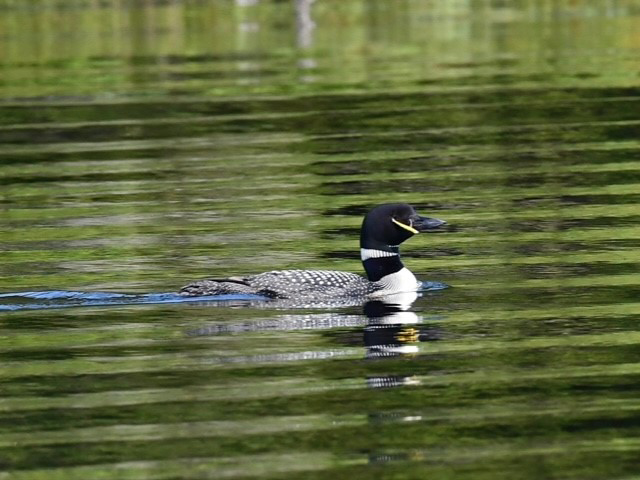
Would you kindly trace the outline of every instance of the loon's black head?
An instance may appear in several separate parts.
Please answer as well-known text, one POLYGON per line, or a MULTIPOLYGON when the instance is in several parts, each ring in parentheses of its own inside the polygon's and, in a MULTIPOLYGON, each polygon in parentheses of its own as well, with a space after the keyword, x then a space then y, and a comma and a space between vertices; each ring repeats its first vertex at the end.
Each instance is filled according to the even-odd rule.
POLYGON ((360 243, 360 248, 390 251, 396 251, 399 244, 418 233, 436 229, 447 222, 435 218, 423 217, 417 214, 411 205, 398 203, 380 205, 372 209, 365 217, 362 225, 360 243))

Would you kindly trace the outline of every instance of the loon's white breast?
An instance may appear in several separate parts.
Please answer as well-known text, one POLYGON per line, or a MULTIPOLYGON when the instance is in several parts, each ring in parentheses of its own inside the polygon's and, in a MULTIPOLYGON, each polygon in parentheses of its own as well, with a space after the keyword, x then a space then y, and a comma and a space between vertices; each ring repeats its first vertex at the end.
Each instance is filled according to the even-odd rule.
POLYGON ((374 298, 395 293, 417 291, 421 285, 411 271, 404 266, 400 258, 399 245, 415 234, 435 229, 447 223, 441 220, 419 216, 411 206, 406 204, 384 204, 373 208, 365 217, 361 228, 360 245, 361 259, 368 278, 353 273, 329 270, 278 270, 245 277, 233 277, 198 281, 185 286, 180 290, 181 294, 190 296, 247 293, 274 298, 305 298, 322 299, 344 297, 374 298))
POLYGON ((373 297, 377 297, 392 294, 408 292, 414 292, 420 288, 421 284, 414 275, 408 268, 404 267, 397 272, 389 274, 382 278, 377 282, 381 288, 370 295, 373 297))

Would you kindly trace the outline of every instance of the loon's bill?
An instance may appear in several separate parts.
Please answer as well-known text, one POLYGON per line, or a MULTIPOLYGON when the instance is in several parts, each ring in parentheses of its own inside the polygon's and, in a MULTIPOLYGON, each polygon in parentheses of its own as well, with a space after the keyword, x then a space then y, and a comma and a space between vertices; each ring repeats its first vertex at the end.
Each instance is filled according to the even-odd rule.
POLYGON ((404 292, 413 292, 419 290, 422 284, 402 263, 399 252, 399 245, 415 234, 435 230, 447 223, 442 220, 421 216, 416 213, 413 207, 407 204, 384 204, 374 208, 365 215, 361 229, 360 240, 361 259, 368 278, 353 273, 330 270, 281 270, 271 271, 251 276, 201 280, 187 285, 180 290, 180 294, 187 296, 230 294, 251 294, 280 299, 306 298, 316 300, 350 297, 373 298, 404 292))

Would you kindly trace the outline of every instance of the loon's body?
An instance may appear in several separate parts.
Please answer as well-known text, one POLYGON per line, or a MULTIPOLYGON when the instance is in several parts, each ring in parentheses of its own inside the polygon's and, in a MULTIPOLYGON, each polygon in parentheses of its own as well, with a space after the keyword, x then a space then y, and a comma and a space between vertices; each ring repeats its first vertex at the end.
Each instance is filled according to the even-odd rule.
POLYGON ((183 287, 179 292, 183 295, 190 296, 232 294, 253 294, 280 299, 305 298, 314 300, 347 297, 374 298, 404 292, 413 292, 420 289, 421 283, 402 263, 399 253, 399 245, 414 234, 438 228, 447 222, 436 219, 419 216, 411 206, 406 204, 386 204, 375 207, 365 217, 361 228, 360 243, 361 257, 367 278, 353 273, 329 270, 277 270, 250 276, 221 279, 202 280, 183 287))

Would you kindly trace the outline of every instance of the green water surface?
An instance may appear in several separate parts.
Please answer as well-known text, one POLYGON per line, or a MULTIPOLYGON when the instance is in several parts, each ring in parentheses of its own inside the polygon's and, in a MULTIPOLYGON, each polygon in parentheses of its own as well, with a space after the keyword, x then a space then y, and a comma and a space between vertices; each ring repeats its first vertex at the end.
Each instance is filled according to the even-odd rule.
POLYGON ((126 292, 172 292, 193 279, 255 273, 280 268, 320 268, 361 272, 357 240, 362 214, 380 202, 409 202, 421 213, 447 220, 451 227, 445 234, 415 236, 402 247, 404 262, 420 279, 446 282, 451 289, 424 294, 403 316, 371 317, 360 307, 285 310, 232 303, 110 306, 0 312, 0 479, 40 480, 61 479, 303 478, 308 479, 639 479, 640 437, 640 63, 640 8, 636 1, 532 1, 324 0, 308 1, 0 0, 0 293, 51 290, 126 292))

